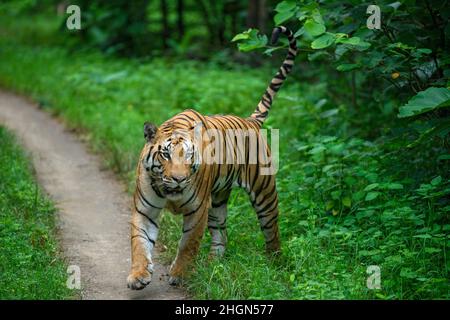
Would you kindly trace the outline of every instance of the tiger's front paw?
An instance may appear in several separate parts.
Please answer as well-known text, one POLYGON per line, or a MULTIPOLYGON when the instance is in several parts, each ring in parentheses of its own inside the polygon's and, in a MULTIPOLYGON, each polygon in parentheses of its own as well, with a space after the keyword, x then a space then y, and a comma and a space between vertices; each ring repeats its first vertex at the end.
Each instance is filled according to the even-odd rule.
POLYGON ((177 276, 169 276, 169 281, 168 279, 169 284, 173 286, 177 286, 181 284, 181 277, 177 276))
POLYGON ((132 270, 127 279, 127 287, 133 290, 140 290, 144 288, 151 282, 152 274, 146 269, 142 269, 136 271, 132 270))
POLYGON ((181 284, 182 274, 182 268, 179 267, 181 266, 174 261, 171 266, 169 270, 169 281, 168 279, 169 284, 173 286, 177 286, 181 284))

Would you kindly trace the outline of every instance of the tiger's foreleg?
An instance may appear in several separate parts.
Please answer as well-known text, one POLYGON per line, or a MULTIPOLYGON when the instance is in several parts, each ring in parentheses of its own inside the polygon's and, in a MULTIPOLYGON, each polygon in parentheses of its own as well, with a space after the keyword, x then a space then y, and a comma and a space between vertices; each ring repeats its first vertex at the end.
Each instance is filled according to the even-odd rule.
POLYGON ((183 216, 183 234, 178 249, 177 255, 170 268, 169 275, 169 283, 172 285, 176 285, 180 283, 181 278, 187 267, 192 260, 197 255, 202 237, 208 221, 208 209, 210 201, 204 201, 209 204, 201 206, 198 210, 191 214, 187 214, 183 216))
POLYGON ((227 240, 226 222, 227 216, 227 203, 229 198, 230 192, 229 190, 223 192, 218 194, 214 194, 212 198, 212 205, 209 211, 208 220, 208 228, 211 235, 211 243, 210 256, 216 256, 220 257, 224 254, 226 246, 227 240))
POLYGON ((132 260, 131 271, 127 279, 128 287, 134 290, 142 289, 151 282, 153 270, 152 251, 156 243, 158 232, 158 220, 161 209, 165 206, 165 199, 158 196, 150 184, 149 177, 144 174, 138 176, 136 184, 136 188, 134 196, 134 203, 131 224, 131 238, 132 260))

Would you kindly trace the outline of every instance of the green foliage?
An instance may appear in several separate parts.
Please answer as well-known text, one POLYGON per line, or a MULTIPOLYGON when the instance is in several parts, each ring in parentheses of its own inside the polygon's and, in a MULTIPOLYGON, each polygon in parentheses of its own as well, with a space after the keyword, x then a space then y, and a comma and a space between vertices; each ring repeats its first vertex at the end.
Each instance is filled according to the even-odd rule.
POLYGON ((242 33, 236 35, 231 41, 233 42, 243 40, 248 40, 244 43, 238 43, 238 46, 239 50, 245 52, 265 47, 268 41, 267 36, 259 34, 258 30, 252 29, 250 29, 242 33))
POLYGON ((438 108, 446 107, 450 106, 450 89, 442 88, 430 87, 424 91, 420 92, 415 96, 404 106, 400 107, 399 112, 399 117, 409 117, 417 115, 434 110, 438 108))
MULTIPOLYGON (((400 106, 410 99, 409 103, 400 109, 400 118, 408 117, 447 106, 449 93, 448 84, 450 72, 450 57, 448 53, 449 25, 450 11, 444 2, 432 5, 427 1, 405 1, 393 3, 389 1, 378 1, 381 11, 381 30, 369 30, 366 25, 367 18, 366 9, 370 3, 350 1, 334 1, 320 2, 309 0, 287 0, 278 2, 274 19, 276 26, 282 23, 290 26, 294 31, 301 48, 310 47, 314 51, 308 54, 308 58, 314 63, 327 63, 340 72, 352 72, 351 98, 355 107, 359 104, 372 108, 391 100, 396 106, 400 106), (370 87, 372 92, 364 92, 366 87, 370 87)), ((416 117, 411 127, 413 134, 419 133, 418 139, 423 140, 437 139, 449 144, 442 129, 449 124, 448 112, 434 112, 431 119, 416 117), (418 126, 437 127, 438 121, 440 130, 421 132, 412 127, 418 126)), ((247 42, 255 41, 253 36, 242 40, 238 48, 245 47, 247 42)), ((328 69, 327 73, 332 74, 333 70, 328 69)), ((346 95, 339 91, 340 96, 346 95)))
POLYGON ((77 0, 70 3, 79 6, 82 13, 82 29, 70 32, 65 29, 65 25, 66 21, 63 21, 61 28, 64 33, 68 33, 77 38, 85 45, 98 47, 107 53, 118 53, 123 55, 138 56, 148 54, 151 47, 151 42, 148 30, 147 8, 148 0, 136 0, 132 1, 122 0, 117 0, 113 2, 105 1, 77 0))
POLYGON ((67 275, 65 271, 65 265, 59 255, 59 249, 55 240, 54 225, 54 208, 48 199, 42 194, 32 176, 28 161, 10 133, 0 127, 0 247, 0 299, 65 299, 74 295, 66 286, 67 275))

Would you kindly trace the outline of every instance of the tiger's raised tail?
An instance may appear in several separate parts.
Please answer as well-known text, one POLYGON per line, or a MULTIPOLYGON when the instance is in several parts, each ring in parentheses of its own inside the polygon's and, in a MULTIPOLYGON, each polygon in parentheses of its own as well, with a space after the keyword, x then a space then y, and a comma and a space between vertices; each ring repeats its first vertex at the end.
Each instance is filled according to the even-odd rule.
POLYGON ((296 41, 291 30, 283 26, 280 26, 273 29, 271 40, 272 44, 275 44, 278 40, 280 33, 282 33, 286 35, 289 41, 289 50, 287 55, 280 68, 273 79, 271 81, 251 117, 257 120, 261 125, 266 119, 274 98, 277 92, 282 85, 288 75, 292 69, 295 57, 297 54, 297 48, 296 41))

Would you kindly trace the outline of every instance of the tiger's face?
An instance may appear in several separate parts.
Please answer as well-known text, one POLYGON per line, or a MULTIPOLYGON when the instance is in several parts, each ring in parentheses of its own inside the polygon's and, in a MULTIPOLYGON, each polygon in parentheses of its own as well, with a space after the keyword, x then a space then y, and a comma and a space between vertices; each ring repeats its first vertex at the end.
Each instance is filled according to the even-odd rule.
POLYGON ((151 144, 149 153, 144 159, 144 165, 158 189, 170 200, 176 200, 182 198, 184 191, 191 181, 193 175, 198 171, 199 165, 198 148, 196 148, 194 141, 194 130, 183 130, 168 132, 159 129, 152 124, 146 123, 144 126, 144 135, 147 140, 147 142, 151 144))

